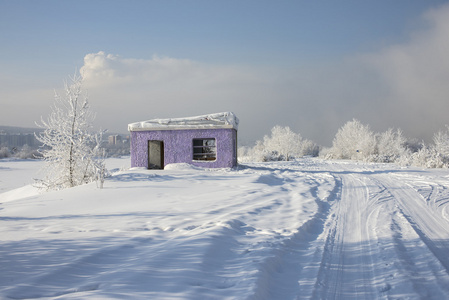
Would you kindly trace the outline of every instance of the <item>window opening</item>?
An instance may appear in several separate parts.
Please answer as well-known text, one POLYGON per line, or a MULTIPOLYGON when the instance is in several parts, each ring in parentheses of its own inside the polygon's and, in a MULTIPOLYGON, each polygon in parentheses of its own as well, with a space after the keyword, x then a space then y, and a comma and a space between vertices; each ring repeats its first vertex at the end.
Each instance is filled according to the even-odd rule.
POLYGON ((206 160, 204 161, 216 160, 216 142, 215 138, 209 138, 205 139, 193 139, 193 160, 206 160))

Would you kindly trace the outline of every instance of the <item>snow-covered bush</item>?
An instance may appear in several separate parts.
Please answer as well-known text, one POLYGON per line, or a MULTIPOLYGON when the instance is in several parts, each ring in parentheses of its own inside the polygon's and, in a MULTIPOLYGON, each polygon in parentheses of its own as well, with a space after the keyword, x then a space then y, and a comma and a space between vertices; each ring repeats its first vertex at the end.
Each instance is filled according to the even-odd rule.
POLYGON ((446 132, 440 131, 434 135, 433 144, 425 144, 424 142, 410 141, 407 142, 405 148, 406 148, 406 152, 397 162, 403 165, 410 165, 419 167, 432 168, 449 168, 449 127, 446 126, 447 130, 446 132))
POLYGON ((405 148, 412 153, 418 152, 423 146, 423 142, 415 138, 411 138, 413 139, 407 139, 404 145, 405 148))
POLYGON ((331 148, 332 147, 321 147, 319 153, 319 157, 323 159, 333 159, 331 148))
POLYGON ((411 153, 409 161, 409 165, 418 166, 416 167, 435 168, 440 168, 444 166, 443 162, 440 155, 436 152, 434 147, 431 145, 427 145, 423 144, 423 145, 417 152, 411 153))
POLYGON ((81 78, 75 75, 71 80, 71 84, 65 83, 63 96, 55 94, 55 102, 50 115, 47 120, 41 120, 42 124, 38 126, 46 129, 35 137, 43 144, 40 151, 44 159, 47 163, 46 168, 47 173, 45 179, 37 181, 39 185, 47 189, 58 189, 72 187, 93 181, 99 178, 97 173, 105 171, 102 164, 98 164, 95 159, 100 147, 101 140, 98 133, 92 132, 92 126, 94 115, 89 108, 88 99, 82 88, 82 82, 81 78))
POLYGON ((24 145, 21 150, 14 154, 14 157, 21 159, 29 159, 42 158, 42 156, 37 149, 34 149, 27 145, 24 145))
POLYGON ((11 155, 10 151, 8 147, 1 147, 0 150, 0 158, 6 158, 10 156, 11 155))
POLYGON ((237 150, 237 155, 240 159, 240 157, 244 157, 247 156, 250 149, 249 147, 245 146, 239 146, 237 150))
POLYGON ((422 143, 418 150, 410 154, 409 165, 420 167, 431 168, 449 168, 449 133, 440 131, 434 135, 434 144, 427 145, 422 143))
POLYGON ((277 152, 273 153, 273 152, 266 149, 265 148, 263 141, 256 141, 256 143, 254 147, 246 150, 246 155, 238 158, 243 162, 263 162, 268 161, 279 160, 279 156, 277 152))
POLYGON ((312 141, 307 139, 303 139, 301 143, 301 147, 300 156, 310 156, 317 157, 320 153, 321 148, 319 145, 312 141))
POLYGON ((407 154, 405 146, 406 140, 402 133, 401 129, 394 130, 391 128, 384 133, 376 134, 376 147, 375 152, 371 160, 377 162, 390 163, 397 162, 403 156, 407 154))
POLYGON ((25 145, 20 149, 16 149, 18 148, 14 147, 11 149, 8 147, 4 146, 0 148, 0 159, 3 158, 7 158, 12 157, 10 158, 27 159, 33 159, 42 158, 42 156, 37 149, 31 147, 27 145, 25 145))
POLYGON ((449 127, 447 124, 446 127, 446 132, 440 131, 434 135, 434 144, 435 152, 437 152, 443 163, 444 167, 449 167, 449 127))

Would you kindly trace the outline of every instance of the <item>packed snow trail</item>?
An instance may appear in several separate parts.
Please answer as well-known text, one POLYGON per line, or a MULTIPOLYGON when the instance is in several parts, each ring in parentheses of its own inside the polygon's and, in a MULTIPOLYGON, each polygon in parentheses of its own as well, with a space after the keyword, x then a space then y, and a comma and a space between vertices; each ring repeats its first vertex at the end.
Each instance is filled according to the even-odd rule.
POLYGON ((369 202, 369 192, 363 179, 353 174, 341 176, 338 181, 341 185, 340 197, 335 199, 336 203, 328 220, 330 228, 327 234, 323 260, 323 267, 319 279, 321 290, 317 290, 315 295, 319 298, 324 299, 336 298, 341 299, 369 299, 376 298, 378 294, 374 284, 375 280, 372 256, 372 249, 376 247, 370 228, 377 225, 371 217, 372 210, 367 210, 369 202))
POLYGON ((410 223, 412 227, 421 239, 435 255, 435 256, 448 271, 449 269, 449 255, 448 257, 449 241, 447 238, 447 234, 449 226, 449 221, 442 215, 435 211, 428 201, 408 185, 403 184, 393 176, 379 176, 380 181, 387 186, 389 191, 395 199, 401 211, 410 223))
MULTIPOLYGON (((292 162, 255 163, 243 165, 233 170, 206 170, 183 165, 171 165, 163 171, 143 170, 127 170, 115 172, 101 191, 93 184, 55 192, 39 194, 27 188, 12 189, 5 186, 0 198, 0 299, 77 299, 84 298, 107 299, 392 299, 449 299, 449 171, 400 168, 393 165, 303 159, 292 162)), ((12 161, 0 166, 13 175, 15 168, 12 161)), ((26 170, 21 162, 20 171, 26 170)))

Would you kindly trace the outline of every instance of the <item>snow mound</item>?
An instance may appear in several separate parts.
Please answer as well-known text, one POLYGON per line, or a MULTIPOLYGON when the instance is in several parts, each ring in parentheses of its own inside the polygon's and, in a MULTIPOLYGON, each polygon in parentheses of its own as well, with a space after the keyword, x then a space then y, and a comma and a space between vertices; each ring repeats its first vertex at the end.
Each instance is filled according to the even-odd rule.
POLYGON ((22 187, 11 190, 1 194, 1 202, 7 202, 20 199, 34 196, 39 195, 39 189, 36 187, 32 185, 27 185, 22 187))
POLYGON ((187 163, 171 163, 173 164, 168 164, 163 168, 166 170, 202 170, 202 168, 198 167, 195 166, 187 163))
POLYGON ((128 171, 147 171, 148 169, 144 167, 133 167, 128 169, 130 170, 128 171))

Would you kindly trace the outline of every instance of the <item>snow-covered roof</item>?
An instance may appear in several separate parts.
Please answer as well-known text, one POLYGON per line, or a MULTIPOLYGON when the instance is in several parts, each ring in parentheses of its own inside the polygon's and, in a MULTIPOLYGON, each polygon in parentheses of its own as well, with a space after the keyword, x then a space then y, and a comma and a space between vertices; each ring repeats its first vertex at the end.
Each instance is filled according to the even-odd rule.
POLYGON ((195 129, 205 129, 228 128, 238 129, 239 120, 238 119, 233 112, 220 112, 222 113, 217 113, 192 117, 163 119, 156 119, 128 124, 128 131, 134 131, 159 130, 195 129))

